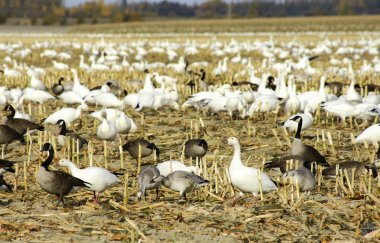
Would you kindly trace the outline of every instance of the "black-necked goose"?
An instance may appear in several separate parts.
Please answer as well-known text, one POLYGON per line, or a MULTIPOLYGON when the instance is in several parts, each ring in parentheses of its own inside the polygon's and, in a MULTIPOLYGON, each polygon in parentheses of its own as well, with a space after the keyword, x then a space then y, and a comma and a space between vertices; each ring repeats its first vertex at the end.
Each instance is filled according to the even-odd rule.
POLYGON ((6 125, 0 125, 0 144, 5 144, 4 151, 4 153, 6 153, 8 144, 15 140, 19 140, 23 145, 25 142, 24 137, 15 130, 12 128, 6 125))
POLYGON ((144 196, 146 200, 146 191, 155 189, 156 191, 156 202, 159 198, 159 189, 162 184, 162 180, 165 178, 162 176, 160 176, 160 172, 155 165, 148 165, 147 166, 143 166, 137 178, 138 188, 137 196, 139 200, 144 196))
POLYGON ((41 151, 45 151, 48 152, 48 156, 46 160, 42 163, 37 173, 36 179, 41 188, 47 192, 55 195, 59 198, 57 206, 62 202, 64 206, 64 196, 68 194, 74 186, 81 187, 87 187, 91 186, 91 184, 62 171, 53 170, 49 170, 48 166, 52 163, 54 155, 54 150, 53 146, 49 143, 45 143, 41 151))
POLYGON ((309 166, 304 167, 304 166, 299 167, 298 169, 290 170, 284 173, 283 177, 286 179, 290 179, 292 176, 293 183, 298 186, 298 187, 301 192, 308 191, 312 191, 314 190, 316 185, 316 181, 314 173, 309 169, 311 168, 307 168, 305 167, 310 167, 310 162, 307 162, 309 166))
POLYGON ((62 77, 60 77, 57 84, 55 84, 52 86, 52 90, 53 94, 57 95, 57 96, 63 93, 65 90, 64 86, 62 85, 62 81, 65 79, 62 77))
POLYGON ((310 161, 315 162, 320 165, 328 167, 329 165, 324 156, 323 156, 313 147, 309 145, 304 144, 301 139, 302 121, 302 117, 300 116, 296 116, 291 120, 295 121, 299 120, 296 134, 291 146, 291 155, 294 156, 301 156, 306 161, 310 161))
POLYGON ((185 151, 185 155, 188 159, 190 157, 194 159, 198 157, 198 158, 202 158, 207 153, 208 149, 208 145, 205 139, 190 139, 185 142, 185 148, 184 153, 185 151))
POLYGON ((57 138, 58 140, 58 144, 63 147, 65 146, 65 141, 67 138, 72 139, 79 143, 79 149, 82 149, 84 145, 88 144, 87 140, 86 140, 77 134, 71 131, 67 130, 65 121, 63 119, 59 119, 61 120, 58 120, 57 124, 59 127, 59 134, 57 138))
POLYGON ((337 174, 336 170, 339 165, 339 170, 343 170, 341 171, 347 170, 348 175, 351 179, 352 174, 352 170, 355 169, 354 177, 357 178, 361 176, 361 175, 365 175, 369 173, 369 171, 372 171, 372 175, 375 179, 378 175, 376 168, 375 166, 371 167, 357 161, 347 161, 332 166, 324 169, 321 174, 330 178, 335 178, 337 174))
POLYGON ((10 127, 20 134, 23 135, 29 130, 31 132, 36 130, 43 131, 44 127, 41 125, 26 119, 18 118, 14 118, 16 111, 11 105, 7 104, 4 108, 4 111, 9 112, 6 117, 4 124, 10 127))
POLYGON ((155 151, 157 157, 159 157, 160 153, 160 151, 155 144, 148 141, 142 138, 138 138, 138 139, 131 141, 130 141, 123 145, 123 150, 128 152, 134 159, 138 159, 139 153, 139 146, 141 146, 141 158, 146 157, 150 155, 155 151))
POLYGON ((209 181, 204 179, 201 177, 191 172, 181 171, 175 171, 164 177, 163 181, 163 185, 168 188, 175 191, 178 191, 180 194, 178 201, 179 202, 183 195, 186 201, 187 199, 185 194, 189 192, 200 187, 205 186, 209 184, 209 181))

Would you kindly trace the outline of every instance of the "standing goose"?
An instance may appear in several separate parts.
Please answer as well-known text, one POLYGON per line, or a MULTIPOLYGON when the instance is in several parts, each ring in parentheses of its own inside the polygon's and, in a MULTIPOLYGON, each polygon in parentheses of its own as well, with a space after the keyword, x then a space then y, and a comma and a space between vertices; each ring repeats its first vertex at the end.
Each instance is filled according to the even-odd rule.
POLYGON ((335 178, 336 176, 336 170, 339 164, 339 170, 342 169, 343 174, 346 168, 348 175, 350 179, 352 175, 352 170, 355 169, 354 178, 358 178, 362 175, 366 175, 371 171, 372 171, 372 175, 375 179, 378 175, 376 168, 377 167, 371 167, 357 161, 347 161, 332 166, 324 169, 321 174, 330 178, 335 178))
POLYGON ((146 190, 149 190, 156 189, 156 202, 159 198, 159 189, 162 184, 162 180, 165 178, 162 176, 160 176, 160 172, 155 165, 148 165, 147 166, 143 166, 140 173, 137 178, 138 187, 139 187, 137 194, 138 199, 140 200, 144 196, 146 200, 146 190))
POLYGON ((146 157, 150 155, 155 151, 157 157, 159 157, 160 153, 160 151, 154 143, 150 143, 150 142, 142 138, 138 138, 138 139, 131 141, 123 145, 123 150, 128 152, 134 159, 138 159, 139 153, 139 144, 141 147, 141 158, 146 157))
POLYGON ((15 130, 12 128, 6 125, 0 125, 0 144, 5 144, 4 151, 4 153, 6 153, 8 144, 15 140, 19 140, 23 145, 25 142, 24 137, 15 130))
POLYGON ((316 162, 318 165, 329 167, 329 165, 324 156, 323 156, 313 147, 309 145, 304 144, 301 139, 301 135, 302 125, 303 120, 302 117, 298 115, 291 119, 291 120, 295 121, 299 120, 296 134, 291 146, 291 155, 294 156, 301 156, 306 161, 316 162))
POLYGON ((82 149, 84 145, 88 144, 87 140, 86 140, 77 134, 71 131, 69 131, 67 130, 65 121, 63 119, 59 119, 61 120, 58 120, 57 124, 59 127, 59 134, 57 138, 58 140, 58 144, 63 147, 65 146, 65 141, 67 138, 72 139, 74 139, 74 141, 79 143, 79 149, 82 149))
POLYGON ((16 112, 14 108, 10 105, 8 104, 4 107, 4 111, 9 112, 11 113, 7 114, 6 119, 4 124, 10 127, 20 134, 23 135, 29 130, 31 132, 35 130, 43 131, 44 127, 41 125, 31 121, 25 119, 19 118, 14 118, 16 112))
POLYGON ((54 149, 50 143, 45 143, 41 151, 45 151, 48 152, 48 156, 46 160, 42 163, 37 173, 36 179, 41 188, 47 192, 55 195, 59 198, 57 206, 61 203, 61 201, 64 206, 64 196, 70 192, 74 186, 83 187, 87 187, 91 186, 91 184, 75 177, 63 171, 49 170, 48 166, 52 163, 54 155, 54 149))
POLYGON ((116 183, 120 181, 116 175, 109 171, 103 168, 99 167, 90 167, 82 169, 77 168, 77 166, 69 160, 65 159, 61 159, 59 162, 59 166, 64 166, 69 168, 71 175, 84 181, 90 184, 86 189, 94 192, 94 202, 99 203, 99 194, 103 192, 110 187, 116 183))
POLYGON ((362 143, 365 141, 369 143, 376 144, 374 143, 380 142, 380 124, 378 123, 376 124, 374 124, 367 128, 360 134, 355 138, 355 143, 362 143))
POLYGON ((97 131, 97 137, 102 140, 114 141, 116 139, 117 135, 117 129, 114 123, 107 120, 107 115, 106 111, 102 111, 101 116, 102 114, 102 123, 98 126, 97 131))
POLYGON ((80 105, 75 109, 76 108, 70 108, 66 107, 56 111, 50 115, 45 119, 44 119, 43 123, 47 123, 56 124, 58 120, 62 119, 65 120, 66 124, 69 124, 80 117, 82 113, 82 111, 86 111, 88 108, 88 106, 84 103, 80 105))
POLYGON ((315 176, 312 171, 308 168, 307 167, 310 167, 310 162, 308 162, 308 166, 306 167, 306 163, 304 164, 305 166, 301 166, 300 168, 288 171, 284 173, 283 177, 286 179, 290 179, 290 177, 292 177, 294 185, 298 185, 298 187, 301 192, 308 191, 312 191, 315 189, 316 183, 315 176))
POLYGON ((207 153, 208 149, 208 145, 206 141, 207 140, 201 139, 188 139, 185 144, 185 148, 184 153, 185 151, 185 157, 189 158, 190 157, 194 159, 198 157, 198 158, 202 158, 207 153))
POLYGON ((63 84, 62 86, 62 81, 65 79, 62 77, 60 77, 58 81, 58 83, 57 83, 52 86, 52 90, 53 94, 58 96, 59 95, 63 93, 64 91, 65 90, 63 84))
POLYGON ((209 184, 209 181, 204 179, 197 175, 191 172, 181 171, 180 170, 171 173, 165 177, 164 177, 163 181, 163 185, 168 188, 175 191, 178 191, 180 194, 179 198, 177 202, 179 202, 182 197, 184 197, 186 201, 187 199, 185 194, 189 192, 200 187, 205 186, 209 184))
MULTIPOLYGON (((242 193, 252 193, 255 197, 260 193, 260 189, 259 170, 255 168, 251 167, 244 166, 241 160, 241 149, 239 141, 236 137, 230 137, 228 140, 228 144, 233 146, 234 150, 234 154, 229 169, 229 173, 232 185, 239 189, 242 193)), ((263 172, 260 172, 261 178, 262 191, 265 193, 277 189, 277 187, 273 181, 263 172)))

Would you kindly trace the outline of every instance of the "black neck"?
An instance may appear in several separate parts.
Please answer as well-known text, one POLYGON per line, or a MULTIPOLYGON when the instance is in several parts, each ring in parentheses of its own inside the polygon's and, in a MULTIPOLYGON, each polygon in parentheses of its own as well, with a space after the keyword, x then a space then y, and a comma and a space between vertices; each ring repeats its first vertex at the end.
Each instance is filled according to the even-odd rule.
POLYGON ((49 153, 48 158, 40 165, 42 166, 47 170, 48 170, 48 166, 52 163, 54 155, 54 150, 52 147, 49 151, 48 149, 48 155, 49 153))
POLYGON ((65 122, 63 122, 60 129, 60 135, 66 135, 67 130, 65 122))
POLYGON ((201 76, 201 80, 204 81, 205 81, 206 73, 207 72, 203 71, 201 76))
POLYGON ((15 109, 11 106, 9 106, 9 110, 12 112, 8 115, 7 114, 7 118, 10 119, 14 118, 15 114, 15 109))
POLYGON ((299 120, 297 130, 295 137, 295 138, 300 139, 301 137, 301 132, 302 124, 303 120, 302 122, 302 117, 300 117, 299 120))

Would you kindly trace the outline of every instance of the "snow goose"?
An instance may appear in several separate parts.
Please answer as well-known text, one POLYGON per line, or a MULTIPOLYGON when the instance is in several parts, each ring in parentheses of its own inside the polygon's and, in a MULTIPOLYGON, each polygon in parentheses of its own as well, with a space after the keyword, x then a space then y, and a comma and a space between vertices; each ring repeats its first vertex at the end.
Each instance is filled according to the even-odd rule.
POLYGON ((209 181, 204 179, 197 175, 191 172, 181 171, 180 170, 171 173, 165 177, 164 177, 163 181, 163 185, 168 188, 175 191, 178 191, 180 194, 177 202, 180 202, 180 200, 183 196, 187 201, 186 194, 189 192, 203 186, 207 186, 209 183, 209 181))
POLYGON ((16 112, 14 108, 10 105, 9 104, 5 106, 3 110, 10 113, 6 116, 4 124, 10 127, 20 134, 22 135, 26 134, 27 131, 32 132, 36 130, 43 131, 44 129, 45 128, 41 125, 31 121, 25 119, 19 118, 15 118, 15 114, 16 112))
POLYGON ((162 184, 162 180, 165 178, 162 176, 160 176, 160 171, 153 165, 148 165, 142 167, 140 172, 137 178, 138 189, 137 196, 140 201, 143 196, 144 196, 146 200, 146 191, 155 189, 156 191, 156 199, 154 200, 158 201, 159 197, 159 189, 162 184))
POLYGON ((120 112, 118 116, 115 121, 115 126, 119 134, 125 133, 129 133, 131 131, 132 125, 132 120, 127 116, 126 116, 124 112, 120 112))
POLYGON ((87 100, 92 98, 95 104, 100 105, 104 107, 122 107, 125 105, 124 100, 120 100, 112 93, 103 93, 96 95, 89 98, 87 97, 85 98, 86 102, 87 100))
POLYGON ((130 141, 123 145, 123 150, 128 152, 133 158, 137 160, 139 155, 139 148, 141 145, 141 158, 146 157, 150 155, 154 152, 155 152, 157 157, 159 157, 160 153, 160 151, 155 144, 148 141, 142 138, 140 138, 130 141))
POLYGON ((65 159, 61 159, 58 164, 63 167, 68 167, 72 176, 86 182, 90 184, 84 189, 88 190, 93 191, 94 195, 94 202, 99 203, 99 194, 103 192, 107 189, 111 187, 116 183, 120 182, 119 178, 111 172, 103 168, 99 167, 88 167, 83 169, 79 169, 74 163, 69 160, 65 159))
POLYGON ((208 150, 208 145, 205 139, 190 139, 185 142, 185 147, 184 154, 185 152, 185 157, 190 158, 188 157, 195 159, 204 157, 208 150))
POLYGON ((47 117, 43 122, 44 123, 49 123, 54 124, 58 122, 58 120, 63 119, 67 125, 70 124, 81 116, 82 112, 88 109, 88 106, 85 104, 80 104, 76 109, 74 108, 63 108, 59 110, 56 111, 47 117))
POLYGON ((157 164, 156 166, 162 176, 166 176, 171 173, 175 171, 181 170, 182 171, 192 172, 196 174, 200 171, 200 169, 194 166, 187 166, 181 162, 180 161, 172 160, 168 160, 170 161, 165 161, 157 164))
POLYGON ((320 165, 328 167, 329 165, 324 156, 323 156, 313 147, 309 145, 304 144, 301 139, 301 134, 303 119, 301 116, 296 116, 290 120, 296 121, 299 120, 296 134, 291 146, 291 155, 294 156, 298 156, 302 157, 306 161, 315 162, 320 165))
POLYGON ((79 147, 79 149, 82 149, 84 145, 88 144, 87 140, 83 139, 82 137, 75 133, 67 130, 65 121, 63 119, 59 119, 56 124, 59 126, 59 133, 57 137, 58 143, 60 146, 64 147, 67 139, 74 139, 74 141, 78 143, 79 147))
POLYGON ((45 90, 46 88, 44 83, 36 77, 36 75, 33 70, 29 69, 27 73, 28 73, 28 74, 31 78, 30 83, 30 87, 31 87, 37 90, 45 90))
POLYGON ((59 96, 58 94, 58 98, 62 100, 64 103, 69 104, 84 104, 85 102, 85 100, 77 93, 73 91, 64 91, 66 92, 62 92, 59 96))
POLYGON ((380 124, 374 124, 367 128, 355 138, 355 143, 362 143, 365 141, 368 143, 376 144, 376 143, 380 142, 380 124))
POLYGON ((241 118, 245 118, 246 114, 246 105, 247 105, 244 99, 240 97, 228 97, 225 104, 225 107, 229 116, 232 118, 233 118, 234 114, 236 114, 240 116, 241 118))
POLYGON ((284 122, 282 124, 284 125, 282 126, 286 128, 290 131, 296 131, 298 127, 298 123, 293 120, 293 118, 297 116, 301 116, 303 120, 301 129, 304 130, 308 129, 309 128, 313 125, 313 120, 314 122, 313 116, 311 113, 311 107, 307 105, 306 106, 304 110, 304 113, 299 113, 290 117, 284 122))
POLYGON ((272 191, 277 189, 277 187, 273 181, 263 172, 255 168, 251 167, 244 166, 241 160, 241 149, 239 141, 236 137, 230 137, 228 140, 228 144, 233 146, 234 150, 234 154, 229 167, 229 174, 231 181, 232 185, 239 189, 242 193, 251 193, 256 197, 260 192, 260 180, 262 184, 262 190, 264 193, 272 191))
POLYGON ((327 97, 325 90, 325 85, 326 77, 324 76, 323 75, 320 79, 320 84, 319 91, 310 91, 303 93, 297 95, 297 96, 301 103, 301 110, 304 110, 306 103, 309 104, 312 109, 313 113, 315 111, 320 103, 326 101, 327 97))
POLYGON ((288 171, 284 173, 283 178, 287 180, 291 179, 294 185, 298 186, 299 190, 302 192, 308 191, 312 191, 315 189, 316 183, 315 176, 310 169, 303 166, 300 167, 300 168, 288 171))
POLYGON ((297 96, 296 91, 296 85, 292 83, 289 83, 288 87, 289 91, 288 90, 289 95, 289 99, 287 100, 286 101, 285 106, 285 110, 287 114, 293 114, 299 111, 300 107, 301 107, 301 103, 297 96))
POLYGON ((76 92, 78 94, 83 98, 87 96, 90 92, 90 90, 85 86, 81 84, 80 83, 78 76, 77 70, 75 69, 71 69, 72 75, 73 73, 74 81, 74 85, 73 83, 72 91, 76 92))
POLYGON ((27 88, 29 89, 24 89, 24 93, 21 97, 19 101, 19 104, 23 104, 23 100, 27 100, 39 103, 41 104, 46 102, 49 100, 54 99, 56 98, 49 93, 45 91, 32 89, 33 88, 27 88))
POLYGON ((90 183, 86 182, 67 173, 62 171, 51 170, 47 167, 52 163, 54 155, 54 150, 53 146, 49 143, 45 143, 41 151, 45 151, 48 153, 48 157, 46 159, 41 165, 37 173, 36 178, 37 183, 41 186, 41 188, 47 192, 55 195, 59 198, 57 206, 61 203, 64 205, 64 196, 68 194, 74 187, 87 187, 91 186, 90 183))
POLYGON ((69 68, 70 67, 66 64, 64 63, 57 62, 53 60, 53 66, 55 69, 62 70, 68 70, 69 68))
POLYGON ((97 137, 102 140, 114 141, 116 139, 117 135, 117 130, 114 123, 107 120, 107 114, 104 110, 102 113, 102 123, 98 126, 97 131, 97 137))
POLYGON ((53 85, 51 89, 52 89, 53 94, 58 95, 59 95, 65 91, 64 86, 63 87, 62 83, 64 80, 63 76, 62 78, 61 76, 58 81, 58 83, 56 83, 53 85))
POLYGON ((339 116, 344 124, 347 117, 352 117, 360 115, 361 111, 361 110, 356 107, 354 103, 346 101, 339 100, 335 100, 337 101, 323 102, 320 106, 327 112, 335 116, 339 116))
POLYGON ((376 167, 373 166, 371 167, 357 161, 344 161, 346 162, 339 163, 330 167, 323 169, 322 174, 323 175, 328 177, 329 178, 335 178, 337 174, 340 175, 336 171, 338 167, 344 174, 344 170, 347 170, 348 176, 350 178, 352 177, 352 173, 354 169, 354 178, 358 178, 362 175, 366 175, 371 171, 372 171, 372 175, 375 179, 378 175, 376 168, 376 167))

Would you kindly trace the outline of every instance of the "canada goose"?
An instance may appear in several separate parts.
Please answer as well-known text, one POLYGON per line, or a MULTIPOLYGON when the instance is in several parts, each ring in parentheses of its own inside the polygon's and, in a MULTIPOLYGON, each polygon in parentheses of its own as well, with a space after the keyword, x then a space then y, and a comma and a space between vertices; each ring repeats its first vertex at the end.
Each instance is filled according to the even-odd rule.
POLYGON ((56 124, 59 126, 59 134, 57 138, 58 140, 58 144, 63 147, 65 146, 65 139, 69 138, 70 139, 74 139, 74 141, 79 143, 79 149, 82 149, 84 145, 88 144, 87 140, 83 139, 82 137, 75 133, 67 130, 65 121, 63 119, 59 119, 56 124))
POLYGON ((9 172, 14 173, 15 171, 13 167, 15 163, 15 162, 10 161, 6 160, 0 159, 0 175, 5 174, 3 173, 9 172))
POLYGON ((189 157, 194 159, 198 157, 198 158, 202 158, 207 153, 208 149, 208 145, 205 139, 190 139, 185 142, 185 148, 184 153, 185 151, 185 157, 189 158, 189 157))
POLYGON ((141 147, 141 158, 146 157, 150 155, 155 151, 157 157, 159 157, 160 153, 160 151, 154 143, 150 143, 150 142, 142 138, 138 138, 138 139, 131 141, 130 141, 123 145, 123 150, 128 152, 134 159, 138 159, 139 153, 139 144, 141 147))
POLYGON ((48 166, 52 163, 54 155, 54 150, 53 146, 49 143, 45 143, 42 148, 41 152, 45 151, 48 152, 48 156, 46 160, 42 163, 37 173, 36 179, 41 188, 47 192, 55 195, 59 198, 57 206, 62 202, 64 206, 64 196, 68 194, 74 186, 84 187, 88 187, 92 185, 91 184, 75 177, 63 171, 49 170, 48 166))
POLYGON ((344 170, 346 169, 349 177, 351 180, 352 170, 355 169, 355 172, 354 177, 357 178, 361 176, 361 175, 365 175, 369 173, 370 169, 372 171, 372 175, 375 179, 376 178, 378 174, 376 168, 377 167, 371 167, 357 161, 347 161, 332 166, 324 169, 322 172, 322 175, 329 177, 335 178, 336 174, 336 170, 339 165, 339 170, 342 170, 344 174, 344 170))
POLYGON ((163 181, 163 185, 168 188, 172 189, 170 190, 178 191, 180 194, 179 198, 177 202, 179 202, 182 196, 187 200, 186 195, 189 192, 200 187, 205 186, 209 184, 209 181, 204 179, 197 175, 191 172, 181 171, 175 171, 164 177, 163 181))
POLYGON ((198 168, 194 166, 187 166, 181 162, 180 161, 172 160, 168 160, 170 161, 165 161, 157 164, 156 167, 159 171, 161 176, 166 176, 171 173, 175 171, 181 170, 182 171, 192 172, 196 174, 200 171, 200 168, 198 168))
POLYGON ((103 192, 110 187, 121 180, 113 173, 103 168, 99 167, 91 167, 80 169, 73 163, 69 160, 65 159, 61 159, 59 162, 60 166, 68 167, 70 171, 71 175, 84 181, 89 183, 90 185, 85 188, 87 190, 93 191, 94 195, 94 202, 99 203, 99 194, 103 192))
POLYGON ((62 83, 64 80, 64 78, 62 77, 60 77, 57 84, 55 84, 52 86, 52 90, 53 94, 57 96, 61 94, 65 91, 64 86, 63 87, 62 83))
POLYGON ((300 168, 288 171, 284 173, 283 178, 288 179, 292 178, 294 184, 298 186, 300 191, 302 192, 307 191, 312 191, 315 189, 316 183, 315 176, 311 171, 311 170, 303 166, 300 167, 300 168))
POLYGON ((281 173, 285 173, 287 170, 287 161, 292 160, 296 163, 296 161, 302 162, 299 164, 303 164, 304 161, 305 163, 305 159, 301 156, 298 155, 294 156, 290 155, 290 156, 281 157, 279 158, 275 158, 268 162, 264 164, 264 168, 268 169, 271 168, 279 168, 281 172, 281 173))
POLYGON ((29 130, 29 132, 31 132, 35 130, 43 131, 44 127, 41 125, 31 121, 25 119, 19 118, 14 118, 16 112, 14 108, 10 105, 8 104, 4 107, 4 111, 9 112, 11 113, 7 114, 6 119, 4 124, 10 127, 20 134, 23 135, 29 130))
POLYGON ((26 144, 25 143, 24 137, 15 130, 12 128, 6 125, 0 125, 0 144, 5 144, 4 151, 4 153, 6 153, 8 144, 15 140, 19 140, 22 144, 26 144))
POLYGON ((334 81, 332 82, 325 82, 325 86, 329 88, 333 93, 340 96, 342 93, 342 91, 344 84, 340 82, 334 81))
POLYGON ((251 167, 244 166, 241 160, 241 149, 239 141, 236 137, 230 137, 228 140, 228 144, 233 146, 234 150, 234 154, 229 167, 229 174, 232 185, 239 189, 242 193, 251 193, 256 197, 260 192, 260 181, 259 176, 261 176, 261 188, 264 193, 272 191, 277 189, 277 187, 273 181, 263 172, 259 172, 259 170, 255 168, 251 167))
POLYGON ((303 120, 301 116, 296 116, 290 120, 296 121, 299 120, 296 134, 291 146, 291 155, 294 156, 300 156, 305 159, 303 160, 315 162, 320 165, 328 167, 329 165, 324 156, 321 155, 316 149, 309 145, 304 144, 301 139, 301 135, 302 125, 303 120))
POLYGON ((6 183, 4 179, 2 174, 0 174, 0 190, 3 189, 8 190, 10 192, 12 191, 12 187, 6 183))
POLYGON ((305 130, 309 128, 313 125, 314 119, 312 114, 311 113, 311 107, 307 105, 306 106, 303 113, 299 113, 288 118, 285 122, 281 123, 282 126, 286 128, 290 131, 296 131, 298 127, 298 123, 293 120, 292 119, 296 116, 301 116, 303 120, 302 125, 302 130, 305 130))
POLYGON ((159 189, 162 184, 162 180, 165 178, 162 176, 160 176, 160 172, 155 165, 148 165, 147 166, 143 166, 137 178, 138 187, 139 189, 137 193, 137 196, 139 200, 144 196, 146 200, 146 190, 149 190, 156 189, 156 202, 159 198, 159 189))

